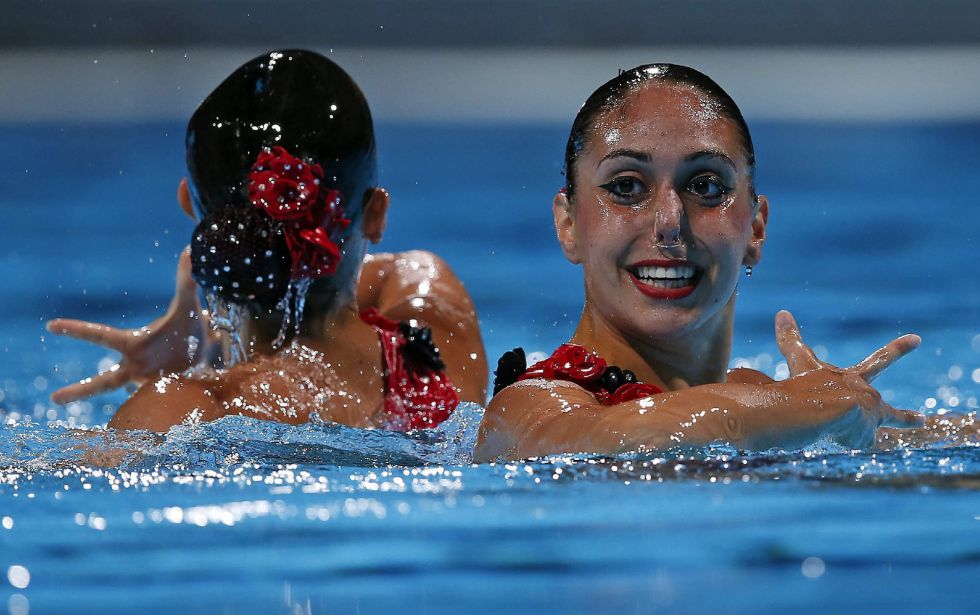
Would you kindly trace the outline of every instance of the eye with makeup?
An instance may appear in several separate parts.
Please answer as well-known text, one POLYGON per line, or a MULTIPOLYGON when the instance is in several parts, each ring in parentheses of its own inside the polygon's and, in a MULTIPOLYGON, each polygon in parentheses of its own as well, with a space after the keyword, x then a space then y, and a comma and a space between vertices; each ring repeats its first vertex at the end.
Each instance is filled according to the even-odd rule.
POLYGON ((693 177, 688 183, 685 190, 700 200, 703 205, 710 206, 715 206, 720 205, 732 189, 721 177, 713 173, 703 173, 693 177))
POLYGON ((620 175, 608 182, 599 186, 610 194, 615 202, 622 204, 634 204, 642 200, 647 193, 647 186, 637 177, 625 175, 620 175))

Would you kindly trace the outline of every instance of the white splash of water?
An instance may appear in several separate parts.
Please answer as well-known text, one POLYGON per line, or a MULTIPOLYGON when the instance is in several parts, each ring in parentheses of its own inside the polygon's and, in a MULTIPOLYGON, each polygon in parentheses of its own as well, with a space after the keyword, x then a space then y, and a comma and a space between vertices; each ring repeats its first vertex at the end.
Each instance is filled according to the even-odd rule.
POLYGON ((247 354, 241 333, 243 329, 243 323, 248 317, 247 308, 226 300, 212 293, 206 293, 205 298, 211 314, 210 325, 212 330, 225 333, 222 339, 226 340, 222 360, 223 366, 227 368, 243 362, 247 361, 247 354))
POLYGON ((283 312, 283 320, 278 334, 273 343, 273 349, 279 349, 284 345, 292 327, 292 337, 297 336, 300 331, 306 299, 312 282, 308 277, 296 280, 291 280, 284 296, 277 305, 277 309, 283 312))

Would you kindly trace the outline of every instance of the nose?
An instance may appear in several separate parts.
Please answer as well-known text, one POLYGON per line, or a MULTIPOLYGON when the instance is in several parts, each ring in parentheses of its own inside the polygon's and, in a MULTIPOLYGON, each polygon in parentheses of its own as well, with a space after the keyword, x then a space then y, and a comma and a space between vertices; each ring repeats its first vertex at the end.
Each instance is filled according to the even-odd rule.
POLYGON ((660 246, 669 247, 680 245, 683 210, 683 204, 678 194, 672 188, 664 191, 658 203, 655 216, 654 229, 656 244, 660 246))

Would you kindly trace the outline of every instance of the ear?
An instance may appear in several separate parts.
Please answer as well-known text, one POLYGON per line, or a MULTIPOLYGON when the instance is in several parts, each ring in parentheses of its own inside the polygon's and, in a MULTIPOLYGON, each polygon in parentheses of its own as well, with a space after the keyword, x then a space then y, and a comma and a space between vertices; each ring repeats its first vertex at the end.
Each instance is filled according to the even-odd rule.
POLYGON ((373 188, 368 191, 362 214, 362 235, 372 243, 376 244, 381 241, 386 225, 386 218, 390 200, 388 192, 382 188, 373 188))
POLYGON ((553 199, 553 213, 555 229, 558 241, 567 259, 574 264, 581 263, 574 227, 574 218, 571 204, 566 193, 559 191, 553 199))
POLYGON ((762 255, 762 250, 766 234, 766 228, 768 220, 768 198, 764 195, 757 196, 757 203, 751 227, 752 233, 746 253, 743 261, 743 265, 754 266, 760 262, 762 255))
POLYGON ((190 217, 192 221, 197 221, 196 216, 193 210, 192 201, 188 183, 186 178, 182 178, 179 185, 177 193, 177 198, 180 208, 184 211, 186 215, 190 217))

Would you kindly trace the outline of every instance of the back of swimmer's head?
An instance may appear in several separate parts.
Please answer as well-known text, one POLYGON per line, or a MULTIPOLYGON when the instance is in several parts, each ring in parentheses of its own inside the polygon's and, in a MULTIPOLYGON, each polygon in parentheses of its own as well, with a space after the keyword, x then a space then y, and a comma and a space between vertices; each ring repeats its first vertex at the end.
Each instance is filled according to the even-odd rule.
POLYGON ((365 200, 377 183, 377 168, 373 125, 367 101, 353 79, 335 63, 319 54, 302 50, 280 50, 260 55, 235 70, 201 104, 189 121, 185 140, 192 198, 202 220, 192 236, 193 276, 205 290, 233 302, 273 310, 286 293, 290 279, 305 278, 312 280, 311 297, 336 295, 338 287, 353 285, 360 266, 363 239, 357 233, 365 200))

